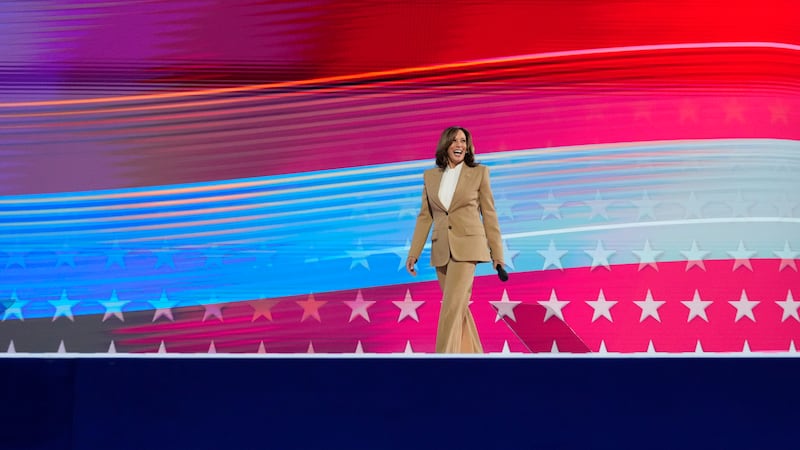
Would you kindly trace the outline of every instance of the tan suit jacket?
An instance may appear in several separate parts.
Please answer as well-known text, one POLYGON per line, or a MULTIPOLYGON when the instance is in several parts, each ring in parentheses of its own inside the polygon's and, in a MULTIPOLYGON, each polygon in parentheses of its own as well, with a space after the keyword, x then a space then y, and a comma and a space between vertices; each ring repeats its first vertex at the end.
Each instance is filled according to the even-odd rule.
POLYGON ((409 256, 418 260, 433 224, 433 230, 431 241, 431 265, 435 267, 447 265, 451 256, 453 260, 487 262, 494 260, 503 262, 501 235, 491 187, 488 167, 481 165, 470 167, 465 165, 461 171, 449 209, 445 209, 438 196, 443 170, 438 167, 424 171, 424 183, 421 209, 417 219, 409 253, 409 256))

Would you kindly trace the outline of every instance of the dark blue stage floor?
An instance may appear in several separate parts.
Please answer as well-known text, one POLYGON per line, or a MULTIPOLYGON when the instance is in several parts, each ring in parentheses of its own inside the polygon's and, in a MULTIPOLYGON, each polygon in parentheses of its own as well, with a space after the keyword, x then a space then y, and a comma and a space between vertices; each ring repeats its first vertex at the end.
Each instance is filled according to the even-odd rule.
POLYGON ((354 449, 467 448, 500 449, 534 448, 749 449, 789 448, 796 445, 798 358, 618 359, 413 359, 409 358, 297 359, 0 359, 2 449, 132 449, 354 449))

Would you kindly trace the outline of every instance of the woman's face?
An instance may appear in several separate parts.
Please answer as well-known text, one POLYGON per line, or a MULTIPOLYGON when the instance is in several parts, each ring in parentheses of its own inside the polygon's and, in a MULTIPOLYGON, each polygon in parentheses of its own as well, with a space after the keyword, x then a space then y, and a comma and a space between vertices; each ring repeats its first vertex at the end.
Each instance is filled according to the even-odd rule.
POLYGON ((448 149, 448 158, 450 167, 454 167, 463 161, 467 151, 467 141, 465 133, 462 130, 458 130, 453 137, 453 139, 448 149))

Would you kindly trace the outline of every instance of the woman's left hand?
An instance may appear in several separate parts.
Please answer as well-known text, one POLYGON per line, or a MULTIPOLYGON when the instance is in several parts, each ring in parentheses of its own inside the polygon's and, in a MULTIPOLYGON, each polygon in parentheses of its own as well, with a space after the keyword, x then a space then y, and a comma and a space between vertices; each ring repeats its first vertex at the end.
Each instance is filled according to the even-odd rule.
POLYGON ((417 260, 416 258, 409 256, 407 259, 406 264, 406 268, 409 274, 413 276, 417 275, 415 267, 417 260))

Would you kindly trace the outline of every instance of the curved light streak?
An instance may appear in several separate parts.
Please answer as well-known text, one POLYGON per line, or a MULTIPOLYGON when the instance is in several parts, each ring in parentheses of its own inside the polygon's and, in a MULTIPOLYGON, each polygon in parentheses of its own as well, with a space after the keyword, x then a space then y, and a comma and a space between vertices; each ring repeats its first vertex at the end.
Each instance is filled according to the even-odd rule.
MULTIPOLYGON (((10 108, 84 105, 106 103, 133 102, 184 98, 272 90, 349 82, 363 81, 376 78, 404 75, 411 75, 453 69, 475 69, 490 65, 562 58, 568 57, 592 55, 690 49, 747 48, 765 48, 795 51, 800 51, 800 45, 786 43, 766 42, 707 42, 699 43, 663 44, 630 46, 548 52, 533 54, 481 59, 473 61, 439 64, 370 72, 338 76, 323 77, 304 80, 210 89, 185 92, 179 92, 65 100, 10 102, 0 102, 0 108, 10 108)), ((230 99, 231 102, 242 99, 230 99)))

